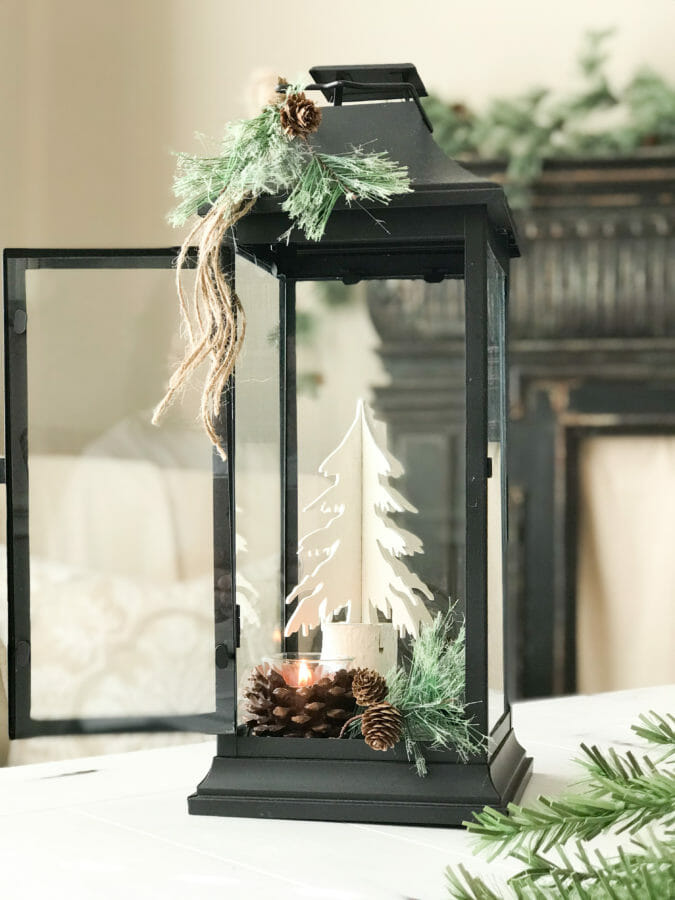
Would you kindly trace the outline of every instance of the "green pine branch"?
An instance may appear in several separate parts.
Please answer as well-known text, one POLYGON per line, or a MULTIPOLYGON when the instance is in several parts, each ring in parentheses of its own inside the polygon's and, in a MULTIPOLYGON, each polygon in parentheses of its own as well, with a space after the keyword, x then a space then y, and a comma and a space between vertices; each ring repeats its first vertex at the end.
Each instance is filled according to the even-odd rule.
POLYGON ((299 176, 291 192, 282 205, 283 209, 309 240, 320 241, 336 203, 344 197, 349 205, 355 201, 375 201, 387 204, 394 194, 411 192, 406 166, 399 165, 390 159, 386 153, 366 153, 360 148, 353 148, 351 153, 340 155, 324 154, 307 145, 309 162, 299 176))
POLYGON ((653 711, 642 715, 633 730, 657 749, 666 748, 666 755, 655 764, 647 754, 639 758, 632 752, 621 754, 612 749, 604 753, 596 747, 581 745, 582 755, 577 761, 584 771, 581 793, 567 794, 557 798, 540 797, 529 808, 510 804, 506 815, 488 808, 474 815, 474 821, 465 823, 467 830, 479 838, 478 849, 487 851, 490 860, 504 853, 523 863, 526 867, 510 880, 508 893, 496 893, 484 880, 461 867, 447 872, 450 895, 457 900, 500 900, 507 897, 530 899, 555 897, 576 898, 580 900, 650 898, 675 898, 675 770, 672 765, 675 746, 675 718, 670 714, 660 715, 653 711), (619 849, 617 858, 607 859, 598 851, 590 853, 584 844, 598 836, 628 832, 633 850, 619 849), (649 827, 658 828, 660 836, 639 837, 649 827), (574 840, 577 846, 573 857, 565 851, 565 845, 574 840), (555 859, 545 856, 553 851, 555 859))
POLYGON ((387 677, 388 689, 387 700, 401 711, 403 718, 403 732, 408 758, 414 760, 419 775, 424 776, 427 771, 423 748, 424 743, 430 744, 433 749, 454 749, 462 761, 484 749, 485 740, 473 723, 464 703, 465 673, 465 636, 464 625, 455 635, 454 615, 452 607, 445 615, 439 613, 431 625, 422 628, 418 637, 413 643, 410 658, 406 665, 393 670, 387 677))
POLYGON ((474 875, 461 865, 454 871, 448 869, 447 876, 449 894, 455 900, 552 900, 557 897, 563 900, 671 900, 675 895, 675 840, 671 834, 661 838, 651 835, 646 841, 633 841, 634 850, 619 849, 615 857, 608 858, 599 850, 589 853, 581 843, 577 843, 574 854, 567 854, 563 848, 556 849, 556 859, 551 860, 539 854, 516 853, 512 856, 526 864, 526 868, 509 879, 505 889, 494 889, 483 879, 474 875))
POLYGON ((587 841, 611 829, 633 833, 653 822, 660 821, 667 825, 675 824, 675 772, 669 769, 660 769, 646 757, 640 762, 631 753, 621 756, 612 749, 605 755, 596 747, 581 746, 586 758, 579 761, 586 770, 583 794, 566 794, 559 798, 540 797, 531 807, 509 804, 507 815, 488 808, 474 815, 475 821, 465 823, 467 830, 479 838, 481 846, 494 858, 504 851, 526 849, 532 852, 546 852, 556 845, 575 839, 587 841))
MULTIPOLYGON (((235 210, 244 200, 264 195, 288 194, 281 207, 310 240, 317 241, 321 239, 334 206, 343 197, 350 203, 375 202, 388 203, 393 195, 411 191, 407 168, 390 159, 386 152, 366 152, 360 147, 338 156, 322 153, 305 140, 290 137, 284 133, 280 123, 278 106, 268 105, 256 117, 228 124, 219 154, 207 157, 179 154, 173 189, 179 203, 169 216, 171 225, 181 226, 204 206, 210 205, 235 210)), ((297 92, 297 86, 289 89, 289 93, 297 92)))
POLYGON ((201 157, 183 153, 177 155, 178 161, 172 190, 181 203, 170 213, 169 220, 173 226, 181 226, 203 206, 211 204, 237 206, 247 197, 265 193, 276 194, 298 178, 305 162, 301 146, 285 136, 280 126, 278 108, 270 105, 265 107, 256 117, 228 124, 219 153, 208 157, 201 157))
POLYGON ((651 710, 648 714, 641 714, 639 719, 640 724, 631 726, 633 731, 638 735, 650 743, 658 746, 665 745, 668 749, 668 755, 675 753, 675 716, 668 714, 661 716, 651 710))

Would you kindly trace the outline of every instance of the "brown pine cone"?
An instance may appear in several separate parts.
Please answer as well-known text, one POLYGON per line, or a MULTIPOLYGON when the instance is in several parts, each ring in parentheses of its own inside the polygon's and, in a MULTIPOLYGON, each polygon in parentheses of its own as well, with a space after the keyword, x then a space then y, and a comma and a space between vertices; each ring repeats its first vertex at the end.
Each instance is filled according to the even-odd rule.
POLYGON ((343 723, 351 717, 355 710, 355 702, 351 690, 352 672, 344 669, 311 685, 291 688, 277 671, 259 666, 252 671, 246 693, 248 715, 246 724, 254 736, 264 735, 284 737, 335 738, 339 736, 343 723))
POLYGON ((367 668, 360 668, 355 671, 352 684, 352 689, 356 703, 360 706, 368 707, 385 699, 387 691, 387 686, 384 677, 374 670, 367 668))
POLYGON ((368 707, 363 713, 361 721, 361 728, 366 744, 375 750, 382 751, 390 749, 402 738, 402 716, 399 710, 387 702, 381 702, 368 707))
POLYGON ((305 94, 301 92, 287 97, 286 101, 280 110, 280 120, 284 133, 292 138, 296 136, 304 137, 316 131, 320 124, 322 115, 321 110, 311 99, 306 98, 305 94))

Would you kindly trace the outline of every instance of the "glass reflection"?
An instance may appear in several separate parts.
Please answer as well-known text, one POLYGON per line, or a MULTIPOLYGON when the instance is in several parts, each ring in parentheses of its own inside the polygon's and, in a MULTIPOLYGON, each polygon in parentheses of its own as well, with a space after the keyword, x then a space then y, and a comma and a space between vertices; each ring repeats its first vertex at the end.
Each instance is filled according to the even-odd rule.
POLYGON ((169 270, 37 270, 27 271, 28 450, 32 660, 32 717, 49 719, 211 712, 214 707, 213 649, 213 580, 211 452, 190 410, 197 408, 197 397, 189 394, 158 430, 150 424, 151 413, 181 352, 175 334, 173 273, 169 270))
POLYGON ((505 707, 504 678, 504 577, 503 563, 506 523, 505 501, 506 493, 505 425, 506 421, 505 340, 505 277, 497 260, 490 250, 488 257, 488 437, 487 457, 491 460, 492 473, 487 482, 487 514, 488 666, 488 731, 492 730, 503 714, 505 707))
POLYGON ((237 260, 237 290, 246 311, 246 341, 236 369, 235 413, 236 591, 236 600, 240 607, 241 627, 240 645, 237 651, 238 705, 240 721, 245 718, 243 695, 251 669, 265 658, 283 650, 280 619, 281 515, 279 378, 279 286, 276 279, 245 260, 237 260))
POLYGON ((297 345, 298 393, 299 589, 291 597, 289 634, 297 634, 300 648, 336 655, 367 639, 348 634, 344 623, 354 626, 393 622, 393 657, 390 638, 378 635, 380 658, 368 658, 368 663, 382 670, 395 663, 411 636, 452 600, 464 600, 464 394, 463 291, 460 283, 431 285, 420 282, 365 282, 351 286, 304 283, 297 286, 298 341, 297 345))

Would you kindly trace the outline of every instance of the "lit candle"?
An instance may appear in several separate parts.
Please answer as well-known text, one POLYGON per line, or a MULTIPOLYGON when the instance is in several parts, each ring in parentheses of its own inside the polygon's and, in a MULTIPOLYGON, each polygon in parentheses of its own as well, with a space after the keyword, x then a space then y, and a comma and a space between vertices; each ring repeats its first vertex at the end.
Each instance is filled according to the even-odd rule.
POLYGON ((350 658, 325 660, 317 653, 286 653, 264 658, 262 665, 255 668, 252 673, 247 694, 249 718, 246 723, 254 735, 314 738, 339 737, 342 725, 354 712, 355 702, 351 689, 352 677, 350 658))
POLYGON ((313 675, 309 666, 305 660, 300 660, 297 673, 297 682, 298 686, 306 686, 313 683, 313 675))
POLYGON ((307 652, 309 653, 283 653, 264 658, 264 665, 278 673, 289 688, 308 688, 326 679, 331 679, 338 670, 350 668, 351 659, 346 657, 337 659, 326 660, 318 653, 307 652))
POLYGON ((288 686, 295 688, 308 686, 314 683, 316 674, 318 670, 316 665, 310 665, 307 660, 301 658, 297 659, 284 660, 279 667, 281 675, 288 686))

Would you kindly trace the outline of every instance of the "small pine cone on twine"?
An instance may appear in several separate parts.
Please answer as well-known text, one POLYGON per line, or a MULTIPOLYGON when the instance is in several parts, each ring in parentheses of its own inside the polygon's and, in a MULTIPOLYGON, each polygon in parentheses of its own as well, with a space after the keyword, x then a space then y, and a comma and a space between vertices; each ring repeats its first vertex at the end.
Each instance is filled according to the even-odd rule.
POLYGON ((402 716, 399 710, 387 702, 381 702, 368 707, 364 712, 361 719, 361 730, 366 743, 372 749, 379 751, 385 751, 391 749, 402 737, 402 716))
POLYGON ((321 110, 311 99, 307 98, 303 91, 287 97, 286 101, 280 110, 280 120, 284 133, 291 138, 298 136, 305 137, 318 130, 322 115, 321 110))
POLYGON ((373 669, 365 668, 360 668, 355 671, 352 684, 352 690, 357 704, 363 707, 367 707, 380 702, 385 698, 387 691, 387 685, 383 676, 373 669))

